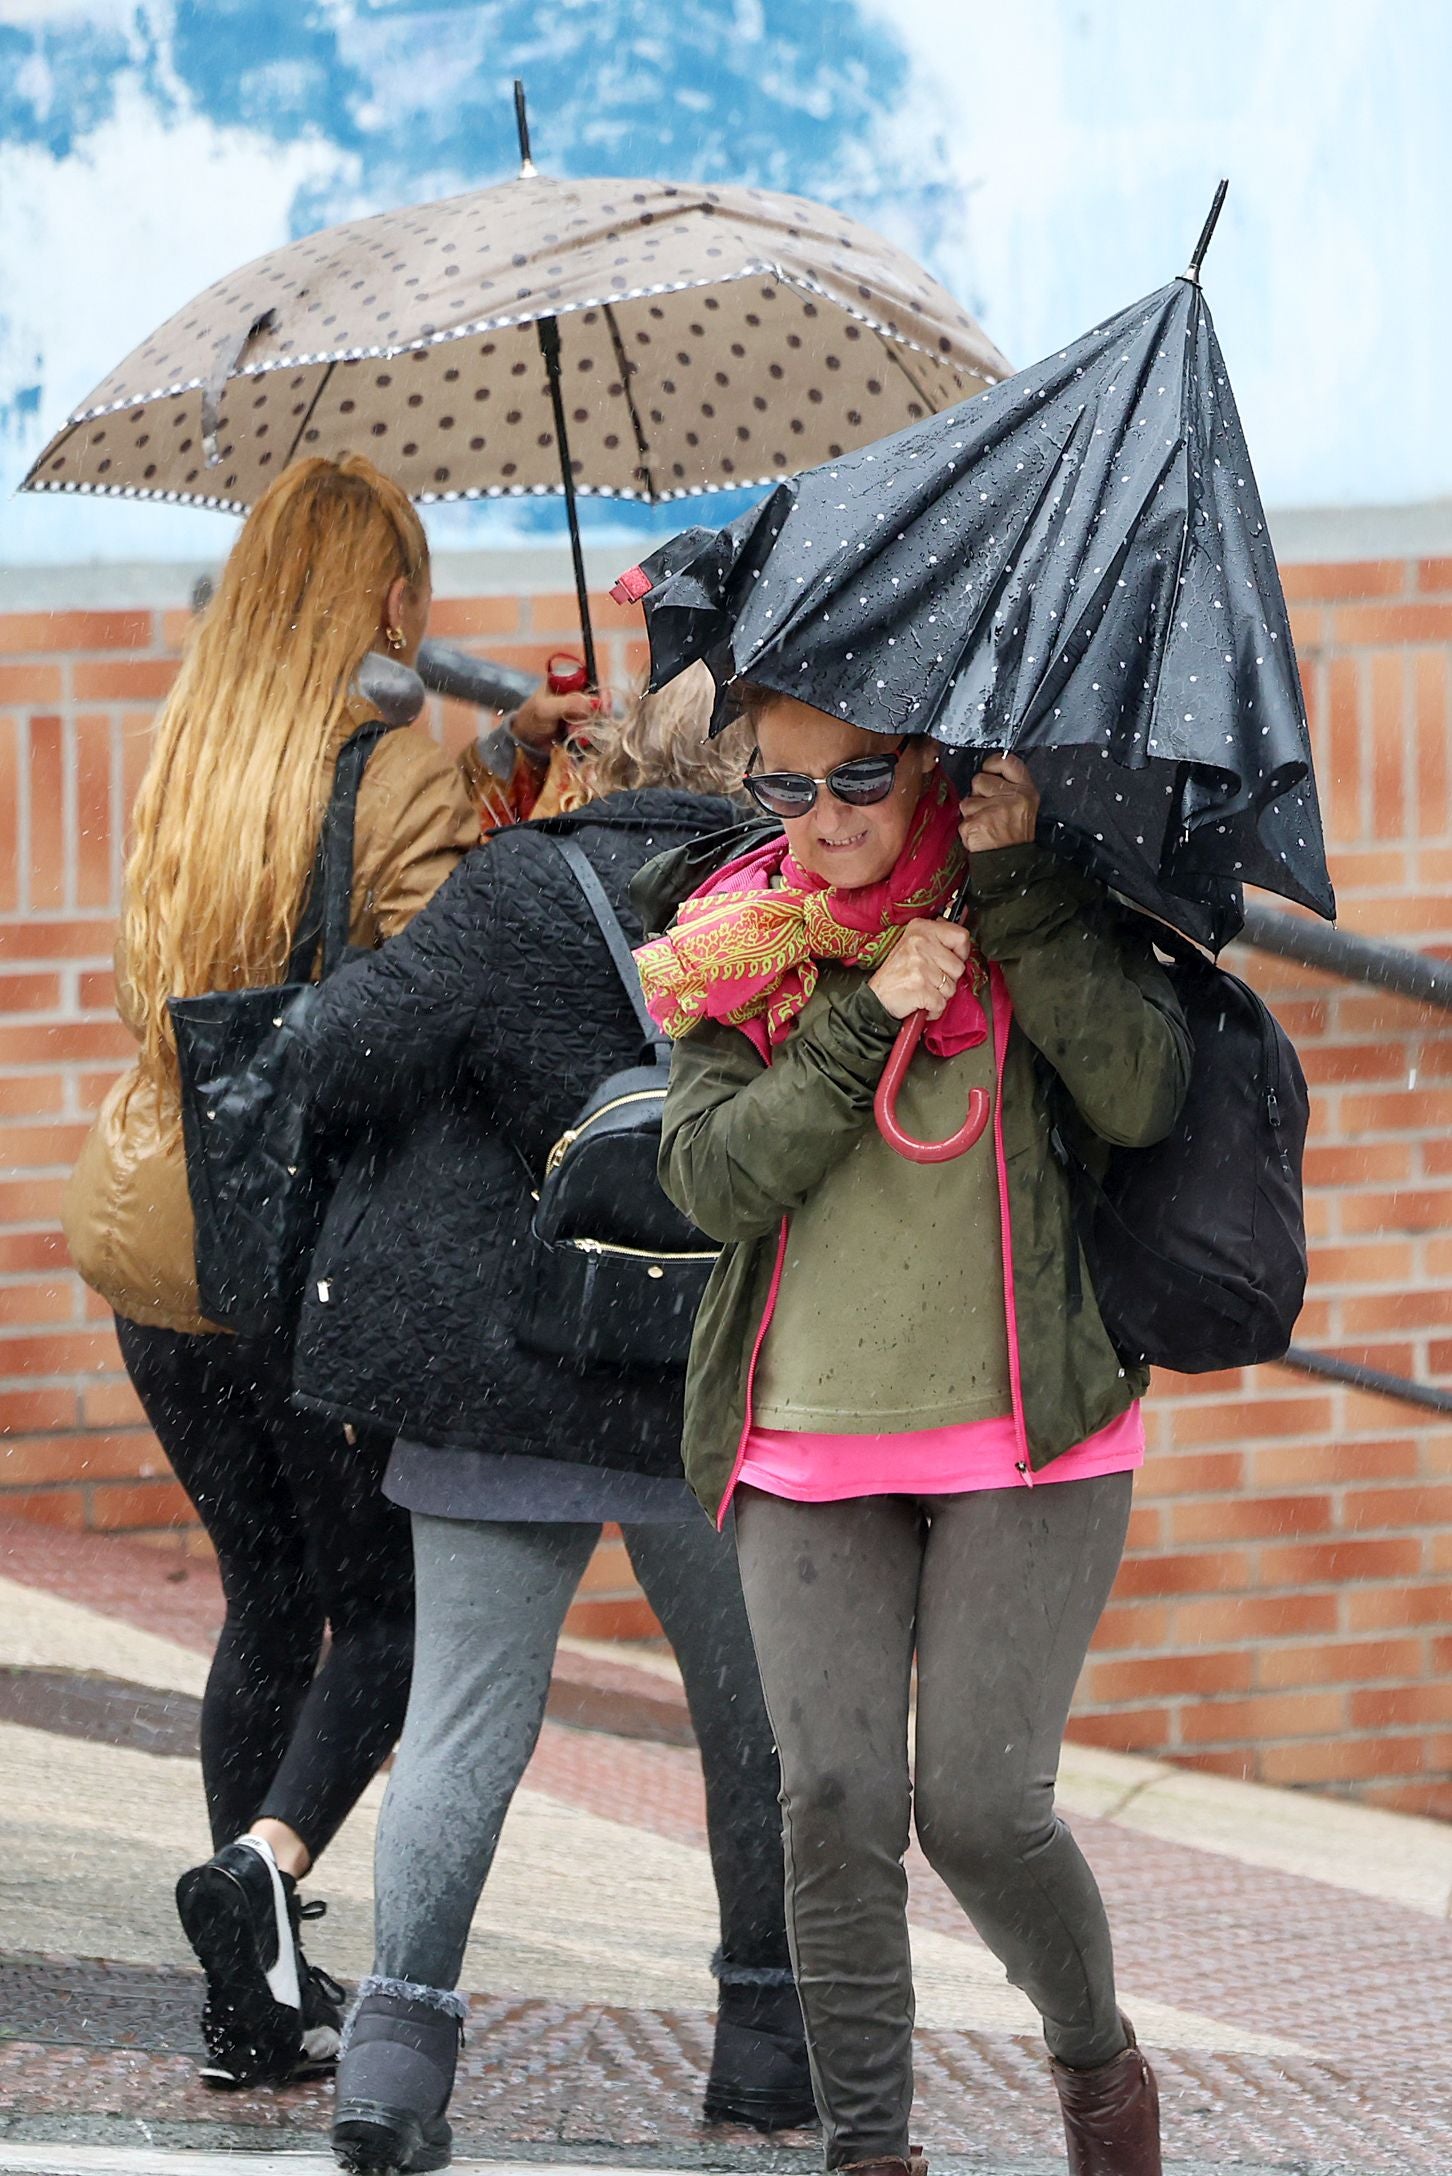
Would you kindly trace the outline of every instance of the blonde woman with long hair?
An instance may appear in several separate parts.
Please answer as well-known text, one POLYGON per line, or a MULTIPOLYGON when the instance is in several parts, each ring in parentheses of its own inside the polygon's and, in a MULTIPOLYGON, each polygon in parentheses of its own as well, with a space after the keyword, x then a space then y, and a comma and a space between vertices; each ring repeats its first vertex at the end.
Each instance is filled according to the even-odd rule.
MULTIPOLYGON (((280 475, 247 518, 161 716, 136 807, 118 950, 118 1005, 139 1046, 136 1063, 107 1098, 71 1181, 65 1227, 77 1268, 114 1308, 123 1359, 151 1423, 217 1549, 227 1610, 202 1709, 200 1753, 216 1856, 181 1877, 177 1905, 209 1979, 203 2026, 210 2082, 235 2086, 323 2067, 337 2052, 341 1991, 299 1954, 297 1885, 395 1742, 406 1703, 413 1635, 408 1522, 378 1489, 384 1446, 291 1406, 291 1336, 244 1340, 216 1330, 199 1311, 167 998, 283 980, 340 748, 373 711, 354 691, 356 670, 371 649, 412 662, 427 625, 431 587, 426 537, 407 497, 362 458, 302 461, 280 475)), ((371 948, 405 928, 478 836, 478 819, 455 766, 420 732, 390 731, 375 746, 358 791, 350 942, 371 948)))

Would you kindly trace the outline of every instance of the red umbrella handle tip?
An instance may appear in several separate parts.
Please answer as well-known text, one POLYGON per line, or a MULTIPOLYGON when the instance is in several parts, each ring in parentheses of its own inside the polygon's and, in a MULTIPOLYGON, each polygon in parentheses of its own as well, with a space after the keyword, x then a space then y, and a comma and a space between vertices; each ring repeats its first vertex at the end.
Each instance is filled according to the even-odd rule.
POLYGON ((939 1142, 923 1141, 907 1133, 898 1120, 896 1107, 903 1081, 926 1027, 926 1012, 919 1010, 904 1020, 885 1065, 873 1100, 877 1129, 891 1148, 908 1161, 925 1165, 943 1163, 961 1157, 974 1147, 986 1129, 990 1112, 989 1098, 981 1088, 972 1089, 964 1125, 951 1137, 939 1142))

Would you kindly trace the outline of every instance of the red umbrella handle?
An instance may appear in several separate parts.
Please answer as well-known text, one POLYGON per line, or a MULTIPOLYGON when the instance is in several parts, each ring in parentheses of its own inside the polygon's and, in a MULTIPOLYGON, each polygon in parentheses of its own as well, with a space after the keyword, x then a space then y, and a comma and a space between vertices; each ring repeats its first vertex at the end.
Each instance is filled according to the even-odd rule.
POLYGON ((989 1119, 989 1098, 981 1088, 972 1089, 964 1126, 948 1139, 937 1142, 921 1141, 906 1133, 897 1120, 896 1109, 900 1088, 928 1021, 925 1010, 917 1010, 903 1022, 883 1070, 874 1099, 875 1118, 882 1137, 900 1156, 919 1164, 935 1164, 953 1160, 967 1153, 980 1140, 989 1119))

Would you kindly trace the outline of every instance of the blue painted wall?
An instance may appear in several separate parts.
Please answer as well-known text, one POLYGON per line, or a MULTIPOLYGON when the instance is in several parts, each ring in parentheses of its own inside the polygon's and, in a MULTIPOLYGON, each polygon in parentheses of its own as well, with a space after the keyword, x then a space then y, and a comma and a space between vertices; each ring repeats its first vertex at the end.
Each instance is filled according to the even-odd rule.
MULTIPOLYGON (((222 516, 9 495, 29 459, 67 411, 153 324, 229 266, 329 221, 502 178, 514 166, 508 81, 528 77, 540 160, 555 170, 739 178, 831 199, 893 234, 968 301, 1008 354, 1026 361, 1180 269, 1219 171, 1235 182, 1207 279, 1266 497, 1274 506, 1372 503, 1452 496, 1452 436, 1443 414, 1452 325, 1443 236, 1452 189, 1452 5, 1419 0, 912 0, 461 0, 0 0, 0 563, 213 553, 231 532, 222 516)), ((498 508, 433 524, 446 541, 495 538, 532 512, 498 508)))

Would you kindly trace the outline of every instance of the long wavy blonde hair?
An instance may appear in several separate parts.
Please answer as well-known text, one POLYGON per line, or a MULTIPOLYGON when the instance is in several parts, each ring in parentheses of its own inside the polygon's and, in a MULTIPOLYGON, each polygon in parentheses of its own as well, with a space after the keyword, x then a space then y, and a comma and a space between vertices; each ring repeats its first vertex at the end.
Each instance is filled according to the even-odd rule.
POLYGON ((166 1009, 167 997, 270 984, 285 972, 339 746, 351 724, 368 713, 349 692, 354 673, 379 636, 389 590, 400 576, 417 592, 428 580, 428 547, 419 519, 404 493, 360 456, 311 458, 289 467, 273 482, 246 520, 157 723, 154 745, 133 811, 134 842, 126 871, 118 959, 124 1006, 141 1038, 141 1073, 160 1086, 174 1078, 175 1056, 166 1009))

